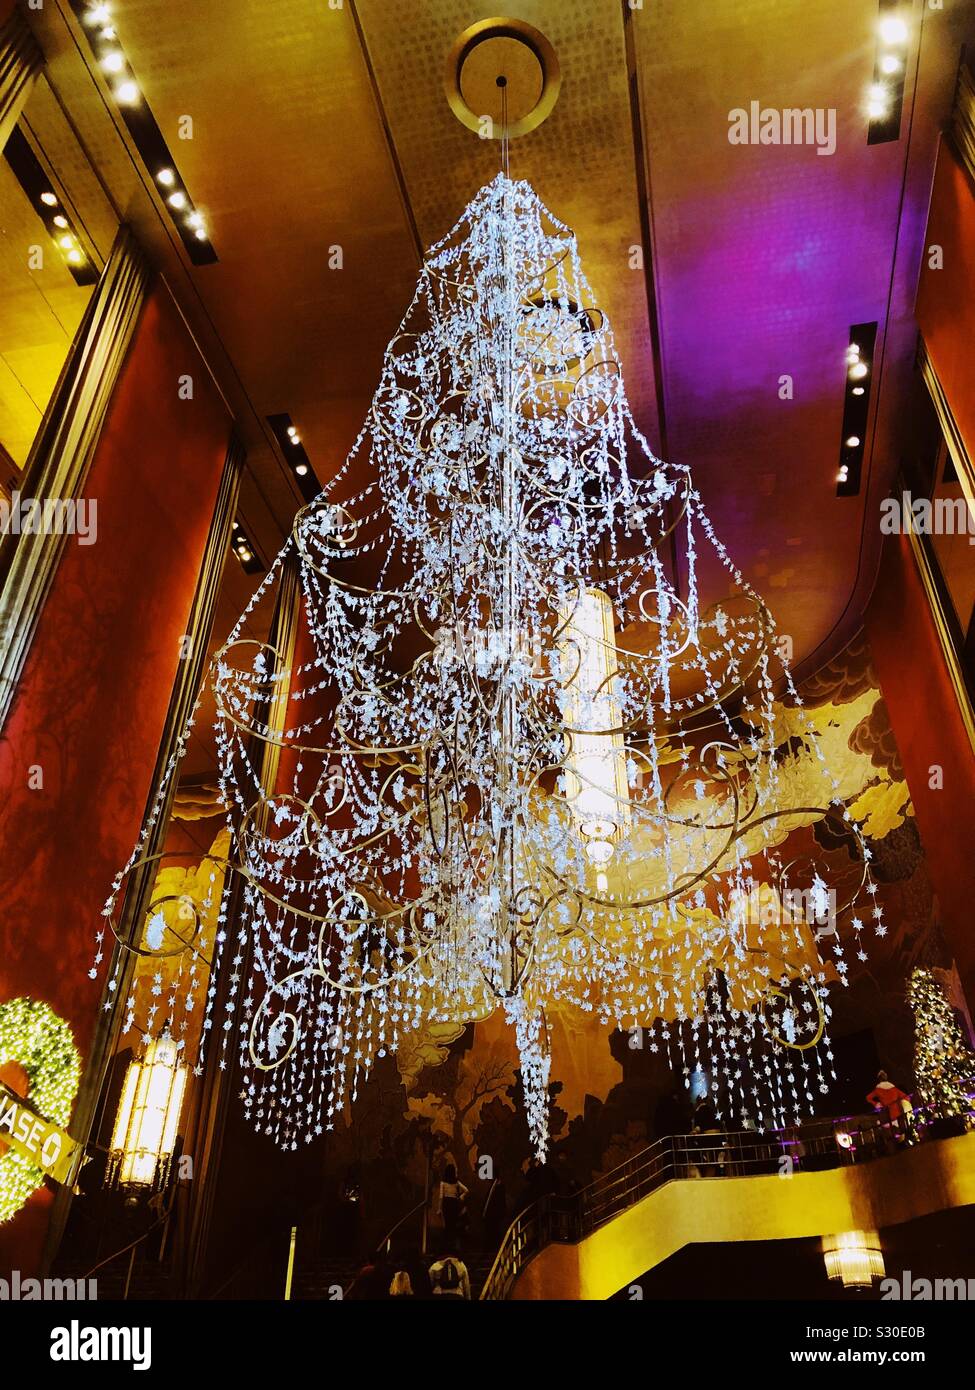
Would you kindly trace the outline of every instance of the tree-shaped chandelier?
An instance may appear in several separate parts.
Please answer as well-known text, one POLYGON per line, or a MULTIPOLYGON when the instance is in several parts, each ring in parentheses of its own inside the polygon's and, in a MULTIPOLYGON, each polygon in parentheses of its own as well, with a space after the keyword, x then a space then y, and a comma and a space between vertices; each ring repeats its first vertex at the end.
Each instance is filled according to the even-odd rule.
MULTIPOLYGON (((631 418, 609 325, 594 304, 571 233, 544 208, 529 185, 500 175, 476 195, 451 233, 427 254, 412 305, 387 351, 381 381, 359 438, 338 475, 297 518, 292 537, 213 665, 221 784, 233 839, 228 866, 239 886, 235 921, 224 906, 214 941, 199 926, 210 903, 192 905, 182 1007, 194 1005, 201 951, 229 973, 224 995, 211 974, 202 1035, 228 1053, 238 1038, 244 1102, 256 1126, 289 1147, 328 1128, 374 1062, 413 1029, 478 1020, 501 1008, 516 1035, 532 1140, 545 1155, 552 1012, 576 1009, 633 1030, 683 1074, 705 1071, 722 1113, 765 1126, 806 1114, 832 1077, 827 987, 846 978, 845 938, 864 960, 857 894, 873 893, 868 849, 842 803, 779 651, 771 617, 717 540, 687 469, 657 460, 631 418), (288 564, 298 566, 307 651, 293 658, 241 637, 251 609, 288 564), (830 876, 811 827, 828 816, 841 827, 848 868, 830 876), (722 599, 705 607, 697 583, 706 559, 710 587, 720 574, 722 599), (277 728, 268 713, 285 698, 289 718, 277 728)), ((138 846, 105 909, 110 921, 126 874, 141 860, 138 846)), ((174 949, 161 925, 143 953, 174 949)))

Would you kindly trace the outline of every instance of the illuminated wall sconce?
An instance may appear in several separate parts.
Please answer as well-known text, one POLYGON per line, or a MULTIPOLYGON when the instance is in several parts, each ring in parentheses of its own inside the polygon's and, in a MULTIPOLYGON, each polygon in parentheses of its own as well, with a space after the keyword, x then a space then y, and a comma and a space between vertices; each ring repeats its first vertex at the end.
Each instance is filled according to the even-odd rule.
POLYGON ((123 1187, 158 1188, 165 1186, 176 1141, 178 1124, 184 1095, 187 1069, 180 1061, 177 1044, 167 1033, 148 1044, 143 1060, 129 1062, 126 1074, 113 1133, 107 1179, 110 1184, 123 1187))
POLYGON ((886 1275, 878 1232, 853 1231, 822 1237, 822 1251, 827 1274, 831 1280, 841 1280, 845 1289, 870 1289, 875 1279, 881 1279, 886 1275))

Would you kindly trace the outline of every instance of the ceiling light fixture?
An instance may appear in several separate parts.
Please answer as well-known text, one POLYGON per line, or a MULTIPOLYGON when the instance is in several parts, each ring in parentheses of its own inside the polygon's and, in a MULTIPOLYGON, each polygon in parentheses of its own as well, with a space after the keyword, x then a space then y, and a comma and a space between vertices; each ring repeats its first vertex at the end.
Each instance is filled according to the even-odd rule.
POLYGON ((175 176, 174 172, 171 168, 165 167, 158 171, 156 177, 158 182, 165 187, 171 187, 175 181, 175 176))
POLYGON ((880 36, 884 43, 892 46, 906 44, 909 37, 909 30, 905 21, 901 18, 893 16, 887 16, 880 21, 879 28, 880 36))
POLYGON ((139 89, 136 83, 131 79, 123 82, 116 87, 115 92, 116 99, 123 105, 131 105, 136 103, 139 98, 139 89))
POLYGON ((55 194, 49 191, 45 191, 40 194, 40 201, 47 206, 52 207, 57 205, 58 200, 55 194))

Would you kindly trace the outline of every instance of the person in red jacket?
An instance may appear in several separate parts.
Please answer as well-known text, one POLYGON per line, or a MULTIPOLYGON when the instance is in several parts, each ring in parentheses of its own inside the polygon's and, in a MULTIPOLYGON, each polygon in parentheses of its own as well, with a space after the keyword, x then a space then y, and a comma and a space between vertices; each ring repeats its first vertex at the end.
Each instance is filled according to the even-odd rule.
POLYGON ((875 1088, 865 1099, 877 1109, 886 1109, 888 1118, 891 1124, 896 1126, 904 1112, 904 1102, 909 1100, 909 1096, 889 1081, 886 1071, 879 1071, 875 1088))

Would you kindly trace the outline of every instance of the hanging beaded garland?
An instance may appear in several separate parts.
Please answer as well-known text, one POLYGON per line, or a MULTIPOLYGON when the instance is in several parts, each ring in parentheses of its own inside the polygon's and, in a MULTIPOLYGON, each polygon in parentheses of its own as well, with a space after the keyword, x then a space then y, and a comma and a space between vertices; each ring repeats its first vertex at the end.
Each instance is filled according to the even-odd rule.
MULTIPOLYGON (((572 234, 545 209, 529 185, 501 174, 478 193, 450 234, 427 253, 412 305, 386 353, 379 387, 350 457, 317 499, 298 514, 292 535, 213 665, 217 748, 232 845, 228 866, 243 884, 233 924, 224 903, 213 942, 194 924, 170 941, 161 919, 146 951, 187 953, 182 1008, 198 1001, 200 952, 213 954, 203 1025, 204 1048, 215 1034, 223 1068, 237 1039, 245 1107, 255 1126, 289 1149, 329 1129, 376 1059, 414 1030, 505 1013, 518 1049, 528 1121, 537 1154, 546 1154, 551 1012, 574 1009, 631 1030, 686 1078, 704 1072, 721 1116, 764 1127, 800 1118, 831 1080, 828 987, 846 982, 845 940, 865 959, 857 900, 866 891, 875 930, 884 933, 866 843, 843 803, 781 654, 772 617, 718 540, 687 468, 657 459, 631 417, 609 323, 593 302, 572 234), (308 651, 290 664, 275 648, 244 636, 247 619, 289 562, 298 565, 308 651), (807 829, 825 818, 844 834, 849 868, 830 874, 807 829), (718 601, 703 602, 698 575, 723 578, 718 601), (218 1015, 218 970, 229 974, 218 1015)), ((165 787, 105 907, 108 918, 162 806, 165 787)), ((174 776, 192 718, 166 776, 174 776)))

